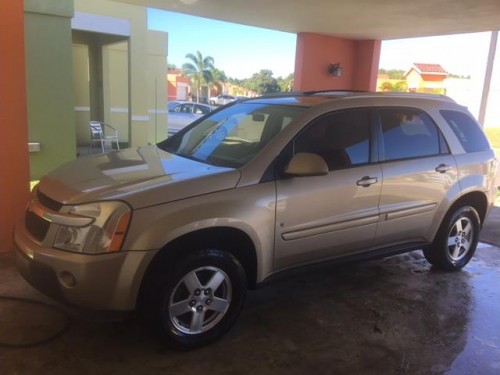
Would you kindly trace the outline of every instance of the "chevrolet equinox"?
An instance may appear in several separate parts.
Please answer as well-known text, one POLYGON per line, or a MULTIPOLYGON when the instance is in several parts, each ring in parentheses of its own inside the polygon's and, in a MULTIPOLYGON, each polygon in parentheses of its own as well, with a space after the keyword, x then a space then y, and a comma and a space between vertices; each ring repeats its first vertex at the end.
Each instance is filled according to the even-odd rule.
POLYGON ((449 272, 463 268, 475 253, 480 229, 495 199, 497 160, 480 126, 466 109, 445 96, 421 94, 330 92, 288 93, 234 102, 208 114, 159 144, 90 156, 65 164, 42 178, 28 204, 24 222, 16 226, 17 260, 19 271, 35 288, 66 303, 90 309, 126 311, 139 309, 167 344, 187 350, 216 340, 234 324, 242 308, 246 291, 292 268, 328 261, 336 262, 385 256, 420 249, 431 265, 449 272))

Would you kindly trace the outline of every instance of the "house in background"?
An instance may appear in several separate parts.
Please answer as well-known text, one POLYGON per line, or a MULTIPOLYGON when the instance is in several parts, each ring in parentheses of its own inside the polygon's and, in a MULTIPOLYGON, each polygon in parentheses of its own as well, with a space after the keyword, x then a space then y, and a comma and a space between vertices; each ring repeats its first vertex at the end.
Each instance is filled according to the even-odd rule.
POLYGON ((179 69, 173 69, 167 71, 167 83, 168 101, 185 100, 189 100, 190 86, 190 79, 182 75, 182 71, 179 69))
POLYGON ((405 73, 404 77, 407 84, 408 91, 412 92, 416 92, 440 94, 446 94, 445 80, 449 73, 439 64, 434 64, 414 63, 412 67, 405 73))

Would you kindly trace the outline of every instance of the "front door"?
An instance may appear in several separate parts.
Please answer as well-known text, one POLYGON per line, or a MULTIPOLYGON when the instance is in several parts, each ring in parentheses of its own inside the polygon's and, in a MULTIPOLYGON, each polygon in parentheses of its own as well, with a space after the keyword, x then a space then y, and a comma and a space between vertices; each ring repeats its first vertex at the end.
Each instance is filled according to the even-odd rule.
POLYGON ((375 236, 379 215, 378 205, 382 182, 382 176, 379 164, 371 162, 371 137, 369 111, 365 109, 336 111, 315 120, 293 141, 291 154, 302 152, 315 153, 325 158, 330 172, 324 176, 282 178, 277 180, 277 200, 275 254, 275 269, 279 270, 298 265, 349 254, 368 247, 375 236))

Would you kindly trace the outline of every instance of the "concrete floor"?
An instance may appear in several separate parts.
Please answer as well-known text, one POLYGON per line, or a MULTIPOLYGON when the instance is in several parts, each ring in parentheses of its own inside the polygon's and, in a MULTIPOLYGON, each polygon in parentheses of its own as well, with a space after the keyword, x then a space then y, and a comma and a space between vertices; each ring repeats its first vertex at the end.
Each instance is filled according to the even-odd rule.
MULTIPOLYGON (((148 335, 134 317, 124 321, 111 321, 105 317, 63 307, 36 292, 16 273, 12 253, 0 254, 0 296, 16 296, 46 302, 61 309, 70 317, 70 324, 60 336, 41 345, 27 348, 12 348, 0 344, 0 374, 195 374, 199 373, 232 374, 500 374, 500 247, 481 243, 471 263, 462 272, 446 273, 433 270, 418 251, 377 261, 318 270, 250 292, 243 312, 234 328, 221 340, 207 347, 191 352, 174 352, 163 347, 148 335)), ((65 314, 43 306, 0 298, 0 341, 4 344, 25 344, 51 336, 66 324, 65 314)), ((481 240, 499 244, 498 223, 488 222, 481 240)))

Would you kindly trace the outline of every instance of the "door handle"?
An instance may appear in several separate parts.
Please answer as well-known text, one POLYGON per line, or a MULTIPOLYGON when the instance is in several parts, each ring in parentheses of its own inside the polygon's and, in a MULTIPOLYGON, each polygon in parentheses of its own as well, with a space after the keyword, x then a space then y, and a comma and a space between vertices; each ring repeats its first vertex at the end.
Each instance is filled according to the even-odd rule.
POLYGON ((357 181, 357 186, 366 187, 368 187, 373 184, 377 183, 377 178, 375 177, 364 176, 364 177, 357 181))
POLYGON ((444 173, 450 170, 451 170, 451 165, 441 164, 435 168, 435 171, 440 173, 444 173))

